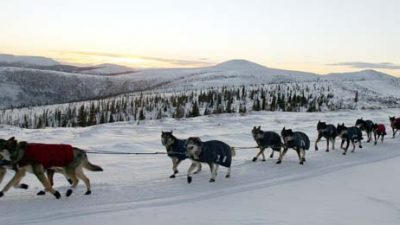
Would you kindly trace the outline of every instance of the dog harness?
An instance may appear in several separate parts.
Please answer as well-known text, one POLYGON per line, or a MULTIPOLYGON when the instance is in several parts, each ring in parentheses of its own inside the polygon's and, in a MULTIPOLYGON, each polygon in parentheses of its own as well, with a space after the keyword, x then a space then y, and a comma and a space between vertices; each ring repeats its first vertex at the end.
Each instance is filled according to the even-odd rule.
POLYGON ((26 165, 30 163, 35 163, 42 164, 46 169, 52 167, 63 167, 67 165, 73 161, 73 148, 71 145, 59 144, 44 144, 30 143, 25 150, 23 157, 18 164, 22 166, 26 165))

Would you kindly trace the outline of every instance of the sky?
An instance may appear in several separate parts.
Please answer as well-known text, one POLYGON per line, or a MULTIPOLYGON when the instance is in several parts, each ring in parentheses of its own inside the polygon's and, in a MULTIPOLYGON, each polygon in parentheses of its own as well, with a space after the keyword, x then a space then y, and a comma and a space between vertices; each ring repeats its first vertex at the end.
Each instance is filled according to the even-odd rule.
POLYGON ((51 57, 63 62, 79 64, 115 63, 135 67, 193 67, 210 65, 232 59, 246 59, 269 67, 321 73, 352 71, 366 69, 375 69, 400 77, 400 0, 394 0, 212 0, 191 1, 185 0, 12 0, 0 0, 0 53, 51 57))

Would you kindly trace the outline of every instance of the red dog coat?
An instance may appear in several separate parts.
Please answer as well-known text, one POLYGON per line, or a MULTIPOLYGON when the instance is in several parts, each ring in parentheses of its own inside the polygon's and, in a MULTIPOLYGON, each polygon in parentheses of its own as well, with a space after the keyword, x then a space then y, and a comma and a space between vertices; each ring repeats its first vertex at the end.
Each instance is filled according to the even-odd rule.
POLYGON ((384 125, 382 124, 378 124, 377 128, 377 132, 380 134, 386 134, 386 130, 384 125))
POLYGON ((43 165, 45 169, 52 167, 63 167, 67 165, 73 161, 73 148, 71 145, 59 144, 42 144, 32 143, 28 144, 23 157, 19 164, 22 166, 31 163, 38 163, 43 165))

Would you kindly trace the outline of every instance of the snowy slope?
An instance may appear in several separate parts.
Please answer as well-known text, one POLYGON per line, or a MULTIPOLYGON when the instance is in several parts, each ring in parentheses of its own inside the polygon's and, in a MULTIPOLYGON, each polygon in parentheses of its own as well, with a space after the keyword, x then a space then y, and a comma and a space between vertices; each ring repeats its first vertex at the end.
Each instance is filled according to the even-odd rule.
POLYGON ((23 66, 24 65, 28 65, 47 66, 54 66, 59 64, 58 62, 52 59, 44 57, 36 56, 18 56, 7 54, 0 54, 0 63, 18 64, 23 66))
MULTIPOLYGON (((83 196, 84 190, 82 183, 72 197, 56 200, 51 196, 39 197, 34 195, 41 187, 31 173, 23 180, 32 186, 29 190, 10 190, 0 201, 0 224, 73 224, 82 223, 90 225, 107 224, 174 224, 178 223, 203 224, 313 224, 317 225, 360 224, 400 224, 399 214, 400 198, 398 194, 400 155, 397 147, 400 141, 399 137, 395 139, 388 138, 383 144, 375 145, 364 143, 364 149, 357 149, 355 153, 343 156, 338 149, 329 153, 324 152, 324 142, 319 143, 321 151, 307 151, 305 166, 299 166, 297 155, 291 149, 280 166, 275 164, 276 159, 253 163, 249 160, 256 154, 256 150, 238 150, 237 155, 234 159, 231 179, 224 179, 225 170, 221 167, 216 183, 208 183, 209 173, 206 165, 201 173, 195 176, 192 184, 186 184, 185 172, 190 162, 186 161, 180 166, 181 175, 173 180, 168 178, 171 172, 169 159, 164 155, 135 156, 107 155, 90 155, 90 160, 106 169, 103 173, 87 173, 91 179, 93 188, 93 196, 83 196)), ((131 123, 120 123, 76 129, 54 129, 26 130, 6 126, 0 129, 0 137, 15 136, 19 139, 38 142, 55 143, 70 143, 85 149, 136 152, 165 151, 160 142, 160 130, 173 130, 178 137, 199 136, 204 140, 219 139, 233 146, 255 146, 250 132, 253 125, 261 125, 263 129, 278 131, 284 126, 307 132, 313 144, 317 134, 315 128, 317 120, 323 120, 335 124, 341 122, 351 125, 360 116, 388 125, 388 115, 400 115, 400 110, 393 110, 323 113, 253 113, 247 116, 225 115, 179 120, 148 121, 139 124, 131 123)), ((68 187, 63 177, 56 176, 56 188, 64 193, 68 187)), ((11 174, 7 174, 5 180, 10 179, 11 174)))
POLYGON ((131 68, 112 65, 105 65, 98 67, 79 68, 79 67, 59 65, 50 67, 30 68, 0 67, 0 79, 2 86, 9 91, 0 91, 0 108, 4 108, 49 104, 63 103, 82 100, 103 98, 107 96, 146 90, 171 91, 192 90, 206 89, 212 87, 250 85, 261 84, 305 82, 314 82, 322 80, 337 82, 338 88, 334 90, 341 93, 343 85, 348 90, 373 92, 374 96, 381 97, 400 96, 400 91, 396 91, 400 85, 400 79, 389 75, 370 70, 352 73, 332 74, 323 76, 311 73, 270 68, 245 60, 231 60, 214 66, 198 68, 172 69, 147 69, 131 72, 131 68), (76 85, 67 82, 70 95, 58 94, 59 90, 65 94, 64 82, 71 79, 72 76, 76 85), (104 78, 84 75, 84 73, 102 75, 120 75, 104 78), (45 93, 31 91, 42 89, 41 83, 53 83, 45 88, 45 93), (15 87, 16 91, 10 92, 11 87, 15 87), (372 84, 372 80, 377 81, 372 84))
POLYGON ((97 65, 93 68, 86 70, 85 70, 80 71, 81 73, 99 75, 118 75, 123 74, 130 73, 134 72, 134 69, 129 67, 113 64, 99 64, 101 65, 97 65))

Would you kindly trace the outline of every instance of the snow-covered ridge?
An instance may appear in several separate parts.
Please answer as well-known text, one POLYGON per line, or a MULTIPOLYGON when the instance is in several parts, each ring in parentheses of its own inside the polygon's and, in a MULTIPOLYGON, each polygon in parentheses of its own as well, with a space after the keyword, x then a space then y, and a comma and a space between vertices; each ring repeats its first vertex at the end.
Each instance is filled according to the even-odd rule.
POLYGON ((12 64, 29 65, 45 66, 49 66, 60 65, 58 64, 60 63, 55 60, 49 58, 37 56, 18 56, 7 54, 0 54, 0 63, 8 63, 12 64))
POLYGON ((75 101, 101 98, 131 92, 136 92, 145 90, 174 91, 206 89, 212 87, 283 83, 304 82, 316 82, 322 80, 337 81, 339 86, 345 86, 350 90, 371 91, 377 96, 399 96, 400 92, 391 92, 385 90, 397 90, 400 86, 400 79, 372 70, 349 73, 321 75, 304 72, 270 68, 245 60, 231 60, 214 66, 195 68, 145 69, 137 72, 131 68, 115 65, 106 64, 92 67, 80 67, 63 65, 43 66, 32 68, 2 66, 0 61, 0 74, 1 88, 6 91, 0 92, 0 108, 5 108, 49 104, 65 103, 75 101), (101 75, 115 75, 113 76, 89 76, 86 74, 101 75), (371 84, 372 80, 376 81, 377 86, 371 84))

